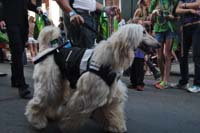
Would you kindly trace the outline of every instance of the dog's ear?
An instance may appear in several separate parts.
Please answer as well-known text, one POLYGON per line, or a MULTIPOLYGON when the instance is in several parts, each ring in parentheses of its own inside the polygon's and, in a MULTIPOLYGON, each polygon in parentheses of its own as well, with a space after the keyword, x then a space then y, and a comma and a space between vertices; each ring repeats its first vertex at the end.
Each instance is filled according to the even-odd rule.
POLYGON ((42 28, 44 29, 40 32, 38 40, 39 42, 39 50, 40 48, 39 52, 40 51, 44 49, 48 48, 48 46, 51 40, 53 40, 59 37, 60 35, 60 29, 57 27, 52 26, 48 26, 44 28, 42 28))

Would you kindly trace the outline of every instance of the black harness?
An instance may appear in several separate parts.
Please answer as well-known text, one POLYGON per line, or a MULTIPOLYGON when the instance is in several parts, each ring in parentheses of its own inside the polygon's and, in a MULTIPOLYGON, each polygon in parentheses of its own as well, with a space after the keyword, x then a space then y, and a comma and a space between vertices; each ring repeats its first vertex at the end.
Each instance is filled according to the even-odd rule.
POLYGON ((99 65, 94 62, 95 61, 90 61, 92 55, 89 57, 86 64, 87 66, 83 72, 80 71, 80 64, 84 55, 87 50, 88 49, 79 48, 77 47, 65 48, 62 47, 70 43, 69 42, 68 40, 65 44, 61 42, 59 38, 51 41, 55 41, 58 46, 54 48, 48 49, 47 49, 41 53, 38 54, 33 60, 34 64, 36 64, 42 61, 48 57, 48 56, 53 54, 54 55, 54 59, 59 68, 61 72, 63 80, 64 79, 68 79, 72 88, 76 88, 76 84, 80 76, 85 72, 89 71, 97 75, 103 79, 109 87, 110 86, 111 86, 115 80, 116 79, 117 81, 120 77, 121 76, 117 76, 117 73, 112 71, 111 66, 112 65, 99 65))
MULTIPOLYGON (((100 66, 91 61, 90 63, 90 59, 89 57, 87 68, 84 72, 80 72, 80 66, 81 60, 86 50, 87 49, 85 49, 74 47, 70 48, 62 48, 54 53, 54 58, 57 65, 58 65, 62 75, 63 79, 68 79, 72 88, 76 88, 76 84, 80 76, 85 72, 89 71, 96 74, 104 80, 108 86, 111 86, 117 76, 116 72, 113 72, 111 69, 110 65, 104 66, 100 66)), ((118 77, 117 79, 119 79, 118 77)))

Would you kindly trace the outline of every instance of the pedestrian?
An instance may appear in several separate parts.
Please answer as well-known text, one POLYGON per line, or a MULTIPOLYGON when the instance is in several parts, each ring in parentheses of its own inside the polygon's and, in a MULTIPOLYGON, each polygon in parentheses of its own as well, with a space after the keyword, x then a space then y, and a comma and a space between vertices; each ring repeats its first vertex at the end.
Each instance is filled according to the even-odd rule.
POLYGON ((173 25, 172 19, 173 21, 174 17, 172 13, 174 5, 174 1, 168 0, 151 0, 149 11, 154 19, 153 20, 154 24, 153 31, 155 34, 156 39, 162 44, 162 47, 161 48, 157 50, 157 60, 159 68, 161 73, 161 77, 160 81, 157 82, 153 85, 158 89, 164 89, 169 87, 169 82, 168 84, 170 74, 171 66, 171 56, 172 42, 174 30, 172 25, 173 25))
POLYGON ((65 26, 66 24, 68 38, 72 41, 73 46, 76 46, 82 48, 90 48, 94 47, 96 36, 95 30, 97 31, 96 13, 94 12, 98 11, 100 12, 104 10, 105 11, 110 14, 115 15, 117 10, 119 10, 119 8, 115 6, 109 7, 105 7, 101 4, 95 0, 75 0, 74 1, 71 5, 69 1, 73 1, 73 0, 64 0, 66 1, 60 0, 56 0, 57 2, 63 10, 67 15, 65 21, 65 26), (91 29, 87 28, 90 27, 91 29), (86 24, 87 26, 87 27, 85 26, 86 24))
POLYGON ((2 16, 0 16, 0 23, 2 23, 3 27, 6 27, 9 39, 9 43, 11 52, 11 62, 12 60, 11 66, 11 70, 12 74, 11 79, 11 83, 12 87, 17 87, 19 91, 19 95, 20 97, 25 99, 29 99, 32 97, 31 94, 30 90, 28 90, 29 85, 25 83, 24 70, 23 61, 22 61, 25 44, 27 42, 28 36, 28 15, 27 10, 29 9, 35 12, 38 12, 37 7, 31 3, 31 0, 1 0, 2 10, 1 8, 2 16))
POLYGON ((130 76, 131 85, 128 87, 131 89, 135 89, 139 91, 143 91, 144 89, 144 81, 143 83, 144 77, 144 55, 143 51, 138 48, 137 48, 135 52, 135 57, 131 67, 131 71, 130 76))
POLYGON ((180 62, 180 66, 181 78, 175 87, 183 89, 187 89, 189 91, 194 93, 199 92, 200 92, 200 47, 199 43, 200 33, 200 15, 199 17, 200 9, 200 0, 180 0, 176 9, 176 13, 181 15, 182 29, 181 27, 182 32, 181 52, 180 62), (194 79, 193 84, 190 88, 189 86, 188 79, 189 81, 188 66, 188 53, 191 46, 192 46, 193 54, 193 59, 195 68, 194 73, 194 79))
POLYGON ((29 26, 28 41, 27 43, 28 47, 29 51, 30 49, 31 58, 35 57, 37 55, 38 51, 38 41, 34 39, 33 35, 34 31, 35 24, 34 17, 32 16, 29 17, 29 21, 28 24, 29 22, 29 26))

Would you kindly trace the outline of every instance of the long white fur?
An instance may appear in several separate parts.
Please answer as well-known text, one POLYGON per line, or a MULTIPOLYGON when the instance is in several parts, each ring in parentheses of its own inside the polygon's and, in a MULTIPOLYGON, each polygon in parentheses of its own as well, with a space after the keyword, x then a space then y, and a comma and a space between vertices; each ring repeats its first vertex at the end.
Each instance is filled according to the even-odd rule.
MULTIPOLYGON (((74 129, 83 124, 86 119, 91 118, 102 124, 106 132, 107 131, 121 133, 127 131, 124 110, 124 104, 127 98, 127 87, 119 80, 115 80, 111 87, 110 87, 98 76, 90 72, 86 72, 82 74, 77 83, 77 87, 75 91, 72 91, 67 80, 62 79, 59 69, 54 60, 53 55, 51 55, 43 61, 35 65, 33 78, 34 80, 34 98, 27 103, 25 115, 34 128, 40 129, 45 128, 48 123, 48 117, 57 121, 62 129, 74 129)), ((111 65, 113 71, 120 74, 131 65, 134 57, 134 49, 138 47, 143 40, 143 34, 144 28, 140 25, 130 24, 123 27, 109 38, 105 41, 101 41, 95 48, 91 60, 101 65, 105 65, 107 64, 111 65)), ((43 29, 39 36, 39 42, 40 52, 48 47, 49 42, 59 36, 59 30, 55 27, 50 26, 43 29)))

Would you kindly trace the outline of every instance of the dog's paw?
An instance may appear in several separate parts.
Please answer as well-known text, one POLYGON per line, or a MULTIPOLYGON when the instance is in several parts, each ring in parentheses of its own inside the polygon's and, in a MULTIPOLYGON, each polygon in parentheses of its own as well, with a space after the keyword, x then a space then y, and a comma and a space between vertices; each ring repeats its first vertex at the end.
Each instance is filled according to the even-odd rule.
POLYGON ((107 133, 126 133, 127 131, 127 129, 125 128, 118 129, 115 127, 109 127, 106 132, 107 133))
POLYGON ((46 128, 47 124, 47 120, 46 122, 44 121, 41 121, 37 122, 32 122, 31 125, 35 128, 39 130, 46 128))

